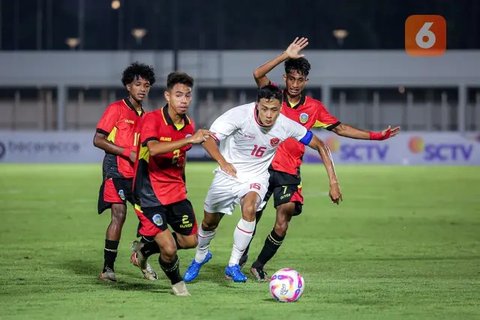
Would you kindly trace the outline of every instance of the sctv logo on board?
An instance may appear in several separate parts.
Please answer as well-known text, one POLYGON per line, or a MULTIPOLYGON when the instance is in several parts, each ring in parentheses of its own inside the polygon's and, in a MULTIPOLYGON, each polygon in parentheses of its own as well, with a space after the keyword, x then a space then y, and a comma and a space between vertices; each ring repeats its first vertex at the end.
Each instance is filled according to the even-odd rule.
POLYGON ((469 160, 473 152, 473 144, 451 143, 431 143, 425 144, 423 138, 419 137, 411 137, 409 143, 409 148, 411 152, 415 154, 422 153, 424 154, 424 160, 429 161, 436 161, 465 160, 469 160))
POLYGON ((341 160, 348 161, 384 161, 387 155, 389 148, 389 146, 385 144, 371 143, 341 143, 334 137, 330 137, 325 140, 331 151, 335 153, 340 152, 339 156, 341 160))

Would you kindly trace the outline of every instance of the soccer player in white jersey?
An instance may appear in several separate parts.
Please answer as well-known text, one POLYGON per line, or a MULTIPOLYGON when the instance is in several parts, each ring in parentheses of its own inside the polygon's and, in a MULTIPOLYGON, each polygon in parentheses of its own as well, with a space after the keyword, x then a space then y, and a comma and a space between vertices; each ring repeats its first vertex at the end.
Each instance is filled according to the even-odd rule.
POLYGON ((185 273, 184 281, 189 282, 193 280, 198 276, 201 266, 211 259, 212 255, 209 249, 210 242, 214 238, 216 228, 225 214, 231 215, 236 205, 240 203, 242 216, 235 229, 233 237, 234 241, 230 259, 225 270, 225 276, 235 282, 245 282, 248 278, 240 271, 239 260, 249 243, 255 227, 255 213, 261 204, 267 190, 269 178, 268 168, 280 143, 289 138, 293 138, 317 150, 321 157, 327 171, 330 185, 330 197, 333 202, 338 204, 342 197, 330 153, 326 145, 311 132, 299 124, 289 119, 280 113, 282 102, 282 91, 274 85, 268 85, 259 89, 256 102, 243 105, 233 108, 216 119, 209 130, 214 134, 204 142, 203 146, 213 159, 219 164, 204 203, 204 218, 198 232, 198 244, 195 257, 185 273), (220 147, 216 146, 219 141, 220 147))

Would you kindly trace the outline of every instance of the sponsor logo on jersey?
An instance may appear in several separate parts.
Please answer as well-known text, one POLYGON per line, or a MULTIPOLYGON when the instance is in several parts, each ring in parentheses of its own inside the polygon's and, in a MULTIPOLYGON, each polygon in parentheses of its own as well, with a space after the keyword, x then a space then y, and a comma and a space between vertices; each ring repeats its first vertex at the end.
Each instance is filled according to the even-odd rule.
POLYGON ((243 136, 247 139, 252 140, 256 138, 255 135, 249 134, 248 133, 244 133, 243 136))
POLYGON ((180 225, 180 228, 191 228, 193 225, 193 223, 189 221, 189 219, 188 215, 183 215, 182 217, 182 221, 180 225))
POLYGON ((135 121, 134 120, 126 119, 124 121, 125 123, 134 124, 135 124, 135 121))
POLYGON ((300 123, 304 124, 308 121, 309 117, 310 116, 306 113, 302 113, 299 115, 299 119, 300 123))
POLYGON ((280 143, 280 139, 275 137, 275 138, 270 139, 270 144, 272 147, 276 146, 280 143))
POLYGON ((160 137, 160 139, 158 140, 163 141, 172 141, 172 138, 170 137, 160 137))
POLYGON ((161 215, 162 214, 156 214, 152 217, 152 221, 153 221, 155 225, 160 226, 163 224, 163 219, 161 215))

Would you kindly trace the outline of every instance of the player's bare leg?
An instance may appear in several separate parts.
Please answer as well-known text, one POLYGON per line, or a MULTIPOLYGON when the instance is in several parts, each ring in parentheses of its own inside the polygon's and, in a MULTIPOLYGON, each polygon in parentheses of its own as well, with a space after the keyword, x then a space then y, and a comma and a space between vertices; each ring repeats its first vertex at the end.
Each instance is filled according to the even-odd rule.
POLYGON ((159 263, 166 276, 170 279, 172 285, 172 289, 175 295, 180 296, 190 296, 182 277, 179 271, 179 259, 177 253, 177 248, 175 240, 171 233, 168 229, 164 231, 159 233, 155 237, 155 241, 158 245, 160 249, 159 263))
POLYGON ((197 234, 187 235, 183 235, 176 233, 175 232, 175 237, 176 241, 177 249, 186 249, 195 248, 198 244, 198 239, 197 234))
POLYGON ((117 255, 118 247, 121 236, 122 229, 126 218, 126 205, 119 203, 117 204, 112 204, 111 211, 111 221, 106 231, 106 236, 104 252, 104 266, 102 271, 99 276, 99 279, 106 281, 110 281, 115 282, 116 278, 114 270, 114 265, 117 255))
POLYGON ((286 235, 289 223, 295 211, 295 202, 289 202, 278 206, 277 205, 275 226, 266 239, 263 247, 255 262, 253 263, 250 272, 256 277, 258 281, 268 281, 268 276, 264 269, 264 265, 274 256, 281 245, 286 235))

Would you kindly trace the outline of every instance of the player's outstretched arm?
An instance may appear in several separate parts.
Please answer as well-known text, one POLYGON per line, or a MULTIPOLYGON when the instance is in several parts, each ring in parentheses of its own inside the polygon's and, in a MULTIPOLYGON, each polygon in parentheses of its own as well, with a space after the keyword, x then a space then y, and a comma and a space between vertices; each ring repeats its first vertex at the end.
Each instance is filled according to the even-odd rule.
POLYGON ((180 140, 168 142, 163 142, 165 141, 160 142, 157 140, 151 140, 147 142, 147 146, 149 150, 150 155, 154 156, 171 152, 175 150, 183 147, 190 144, 196 144, 203 143, 211 134, 209 130, 203 129, 199 129, 193 135, 180 140))
POLYGON ((94 136, 93 142, 94 146, 98 148, 103 150, 108 153, 121 156, 133 162, 135 161, 136 155, 136 148, 132 146, 123 147, 119 146, 108 140, 106 135, 97 131, 94 136))
POLYGON ((333 203, 339 204, 342 200, 342 196, 339 185, 334 166, 333 160, 329 149, 324 142, 315 136, 314 135, 308 146, 316 150, 319 154, 322 160, 328 175, 330 188, 329 195, 333 203))
POLYGON ((216 140, 211 136, 205 140, 202 145, 207 152, 213 160, 215 160, 219 165, 222 171, 234 177, 236 177, 236 170, 234 166, 230 163, 226 161, 222 154, 221 154, 217 144, 216 140))
POLYGON ((385 140, 395 136, 400 132, 400 127, 393 127, 389 126, 385 129, 377 132, 373 131, 369 131, 361 129, 356 128, 347 124, 342 123, 335 127, 332 131, 341 136, 355 139, 370 140, 385 140))
POLYGON ((301 50, 305 48, 308 44, 308 38, 304 37, 296 37, 292 43, 288 46, 286 50, 276 57, 255 69, 253 75, 258 87, 262 87, 270 83, 270 79, 266 75, 278 65, 288 59, 295 59, 305 56, 302 54, 300 54, 301 50))

